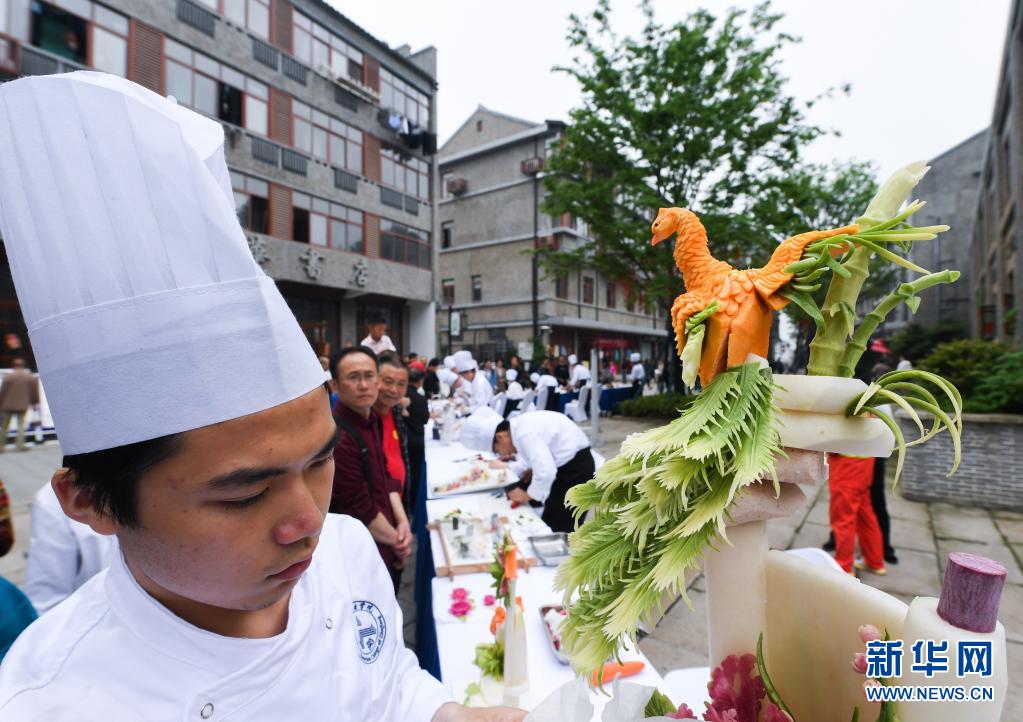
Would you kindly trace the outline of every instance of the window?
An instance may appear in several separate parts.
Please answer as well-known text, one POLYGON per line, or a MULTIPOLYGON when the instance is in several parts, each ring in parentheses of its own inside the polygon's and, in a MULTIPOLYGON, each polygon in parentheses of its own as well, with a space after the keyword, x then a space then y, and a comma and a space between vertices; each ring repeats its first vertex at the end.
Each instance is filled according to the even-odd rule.
POLYGON ((442 235, 442 242, 441 247, 445 249, 452 247, 453 233, 453 222, 444 222, 441 229, 442 235))
POLYGON ((471 279, 472 287, 472 302, 478 302, 482 301, 482 279, 480 275, 473 275, 471 279))
POLYGON ((269 8, 270 0, 197 0, 202 4, 225 18, 239 27, 246 28, 254 34, 265 39, 269 37, 269 8))
MULTIPOLYGON (((53 4, 38 2, 31 3, 31 43, 41 48, 80 65, 90 64, 96 69, 124 77, 127 70, 128 18, 87 0, 62 0, 53 4)), ((18 0, 0 0, 0 31, 18 35, 17 28, 7 26, 9 14, 28 13, 28 5, 18 0)), ((17 24, 12 16, 10 26, 17 24)))
POLYGON ((258 233, 267 234, 269 227, 268 183, 263 180, 231 171, 231 180, 239 222, 244 229, 258 233))
POLYGON ((444 304, 450 306, 454 305, 455 301, 455 283, 454 279, 446 279, 442 281, 442 295, 444 304))
POLYGON ((262 136, 268 135, 268 86, 166 37, 164 45, 165 51, 166 91, 182 104, 214 118, 243 127, 262 136))
POLYGON ((429 166, 427 162, 416 157, 404 156, 397 150, 383 146, 380 151, 381 159, 381 183, 418 198, 424 201, 429 201, 429 166))
POLYGON ((453 196, 448 189, 448 183, 454 175, 450 172, 442 173, 440 180, 441 187, 440 188, 440 197, 442 201, 450 198, 453 196))
POLYGON ((293 18, 293 51, 295 57, 318 72, 329 75, 333 78, 344 77, 361 85, 365 84, 364 73, 365 63, 363 53, 333 33, 303 14, 295 12, 293 18))
POLYGON ((430 233, 385 219, 381 219, 380 250, 380 256, 385 259, 423 268, 431 268, 430 233))
POLYGON ((363 136, 360 130, 336 118, 298 101, 293 101, 292 107, 293 117, 293 146, 324 162, 360 175, 363 173, 363 136))
POLYGON ((583 277, 583 303, 591 305, 594 304, 595 293, 594 292, 594 279, 591 277, 583 277))
POLYGON ((611 309, 616 308, 616 282, 609 280, 606 286, 606 306, 611 309))
POLYGON ((295 241, 361 254, 365 254, 364 229, 364 217, 361 211, 294 191, 292 195, 293 215, 293 233, 295 241))
POLYGON ((424 128, 429 126, 429 97, 385 68, 380 69, 380 98, 381 106, 404 116, 413 124, 424 128))
POLYGON ((567 299, 569 291, 568 286, 569 286, 567 274, 565 275, 556 277, 555 282, 555 294, 558 299, 567 299))

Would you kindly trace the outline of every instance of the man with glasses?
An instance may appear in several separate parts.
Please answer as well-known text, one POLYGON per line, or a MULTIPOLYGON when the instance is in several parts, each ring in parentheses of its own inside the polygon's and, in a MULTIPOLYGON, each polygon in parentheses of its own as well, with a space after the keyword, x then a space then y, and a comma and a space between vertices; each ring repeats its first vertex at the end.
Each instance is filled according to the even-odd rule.
POLYGON ((333 411, 335 420, 341 432, 334 453, 335 467, 329 512, 353 516, 367 526, 397 589, 404 561, 411 552, 411 532, 401 504, 400 485, 388 471, 386 457, 383 449, 381 419, 373 408, 380 392, 380 377, 375 353, 362 346, 343 350, 331 365, 339 397, 333 411))

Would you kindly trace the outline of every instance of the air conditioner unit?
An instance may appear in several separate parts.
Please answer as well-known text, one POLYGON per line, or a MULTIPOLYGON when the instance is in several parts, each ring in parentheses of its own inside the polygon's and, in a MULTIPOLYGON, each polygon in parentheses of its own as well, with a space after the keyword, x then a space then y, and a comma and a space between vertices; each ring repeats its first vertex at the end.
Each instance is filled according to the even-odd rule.
POLYGON ((451 178, 447 180, 447 189, 448 193, 458 196, 468 192, 468 181, 464 178, 451 178))
POLYGON ((540 157, 531 157, 521 161, 521 172, 526 175, 534 175, 542 171, 544 167, 544 159, 540 157))
POLYGON ((539 236, 537 240, 537 248, 548 248, 557 249, 557 237, 551 233, 547 235, 539 236))

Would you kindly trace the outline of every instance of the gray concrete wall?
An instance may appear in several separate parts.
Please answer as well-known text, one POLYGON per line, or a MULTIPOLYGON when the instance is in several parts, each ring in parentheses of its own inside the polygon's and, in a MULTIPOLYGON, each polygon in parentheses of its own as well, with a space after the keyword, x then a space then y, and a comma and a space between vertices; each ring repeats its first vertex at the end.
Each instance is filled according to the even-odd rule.
MULTIPOLYGON (((911 500, 945 502, 951 504, 1023 511, 1023 482, 1019 470, 1023 465, 1023 416, 975 414, 965 414, 962 438, 962 463, 952 478, 947 476, 954 458, 950 435, 944 432, 929 440, 926 444, 909 448, 900 483, 903 496, 911 500)), ((917 438, 918 431, 910 419, 901 416, 898 420, 907 442, 917 438)))
POLYGON ((528 129, 535 126, 531 123, 494 112, 480 106, 460 128, 446 141, 441 149, 441 155, 451 155, 528 129), (478 121, 482 125, 477 129, 478 121))
MULTIPOLYGON (((971 247, 980 176, 987 140, 987 130, 978 133, 930 161, 931 168, 912 195, 927 202, 926 206, 912 218, 913 224, 919 226, 946 224, 951 229, 932 241, 916 242, 909 257, 916 264, 931 271, 946 269, 958 270, 963 274, 956 284, 933 287, 920 294, 922 300, 919 312, 906 320, 927 326, 933 326, 943 321, 958 321, 968 328, 975 311, 970 297, 971 247)), ((901 311, 905 318, 905 306, 901 311)))

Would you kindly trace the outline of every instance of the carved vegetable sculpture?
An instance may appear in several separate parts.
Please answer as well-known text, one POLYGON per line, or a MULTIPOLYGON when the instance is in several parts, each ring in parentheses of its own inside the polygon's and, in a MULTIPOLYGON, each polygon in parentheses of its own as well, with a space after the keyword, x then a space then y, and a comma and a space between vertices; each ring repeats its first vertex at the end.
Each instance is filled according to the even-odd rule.
POLYGON ((958 461, 961 400, 955 388, 940 377, 914 372, 894 372, 852 396, 830 393, 831 386, 849 388, 853 368, 878 324, 900 302, 915 312, 922 288, 956 280, 956 271, 929 274, 889 247, 906 252, 913 242, 931 239, 948 227, 913 228, 907 220, 923 203, 913 203, 900 213, 899 207, 927 168, 917 163, 898 171, 880 190, 857 223, 835 230, 805 232, 781 243, 763 269, 738 270, 710 255, 705 229, 693 212, 676 208, 661 209, 652 226, 654 244, 677 234, 674 256, 687 290, 676 300, 672 313, 686 383, 692 385, 698 372, 704 387, 691 406, 668 425, 627 438, 620 455, 608 461, 590 482, 574 487, 566 497, 580 518, 589 511, 590 518, 571 535, 572 557, 558 569, 558 584, 571 611, 561 633, 576 670, 587 675, 617 655, 621 644, 634 636, 639 619, 652 619, 654 609, 668 593, 685 595, 684 572, 700 565, 706 552, 728 542, 725 529, 735 502, 770 473, 782 448, 779 426, 788 415, 786 446, 822 451, 793 429, 796 414, 780 414, 774 379, 769 370, 748 355, 766 356, 773 312, 792 301, 811 316, 819 327, 810 355, 810 374, 844 378, 815 380, 828 398, 851 398, 844 416, 874 415, 890 428, 901 457, 907 445, 897 424, 878 407, 892 402, 903 408, 922 432, 917 444, 945 429, 954 437, 958 461), (894 290, 857 327, 856 302, 871 256, 925 275, 894 290), (826 278, 830 274, 828 298, 820 309, 811 296, 826 278), (934 425, 926 431, 917 409, 934 414, 934 425), (938 399, 945 399, 953 412, 944 412, 938 399))

